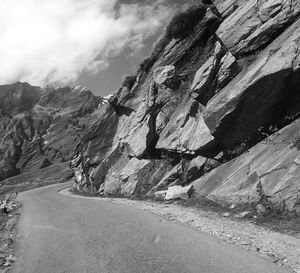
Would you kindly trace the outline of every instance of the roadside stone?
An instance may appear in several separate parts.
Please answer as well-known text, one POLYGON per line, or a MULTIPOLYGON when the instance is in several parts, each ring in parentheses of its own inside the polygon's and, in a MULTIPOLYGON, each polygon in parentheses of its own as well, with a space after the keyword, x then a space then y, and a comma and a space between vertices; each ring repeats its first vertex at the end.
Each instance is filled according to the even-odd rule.
POLYGON ((246 211, 238 214, 233 215, 237 218, 243 218, 250 215, 252 213, 250 211, 246 211))
POLYGON ((262 204, 258 204, 256 207, 256 210, 259 215, 265 215, 267 211, 267 209, 262 204))
POLYGON ((9 262, 7 262, 2 266, 7 267, 11 266, 11 263, 9 262))
POLYGON ((227 213, 223 213, 222 216, 225 217, 230 217, 231 216, 230 212, 225 212, 227 213))
POLYGON ((176 199, 182 199, 186 200, 186 199, 190 198, 191 194, 192 194, 194 189, 192 185, 190 185, 185 187, 179 186, 177 186, 169 187, 167 191, 165 199, 167 200, 176 199))
POLYGON ((154 193, 154 198, 157 200, 164 200, 166 196, 167 192, 167 190, 162 190, 164 191, 158 191, 154 193))
POLYGON ((16 262, 17 258, 15 256, 11 255, 5 260, 8 262, 12 263, 16 262))

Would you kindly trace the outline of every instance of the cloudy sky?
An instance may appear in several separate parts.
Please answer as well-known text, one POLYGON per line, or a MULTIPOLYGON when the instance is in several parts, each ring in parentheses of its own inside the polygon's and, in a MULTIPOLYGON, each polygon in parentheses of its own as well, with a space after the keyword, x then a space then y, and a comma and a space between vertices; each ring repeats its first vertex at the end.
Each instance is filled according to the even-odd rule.
POLYGON ((6 84, 18 81, 26 81, 33 85, 45 86, 70 85, 80 84, 89 88, 96 94, 103 95, 110 94, 118 88, 124 74, 134 73, 138 64, 149 54, 153 43, 161 33, 170 18, 178 8, 182 6, 187 1, 163 0, 46 0, 0 0, 0 84, 6 84))

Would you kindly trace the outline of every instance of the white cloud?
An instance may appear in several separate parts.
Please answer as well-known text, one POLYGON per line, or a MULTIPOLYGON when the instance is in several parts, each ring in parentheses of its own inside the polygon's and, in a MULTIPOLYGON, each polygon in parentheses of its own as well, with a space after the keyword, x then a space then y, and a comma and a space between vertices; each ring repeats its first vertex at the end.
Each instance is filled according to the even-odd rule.
POLYGON ((129 5, 121 4, 116 9, 117 0, 0 0, 0 84, 4 84, 19 81, 27 81, 34 85, 61 84, 67 84, 76 80, 80 73, 84 70, 94 73, 107 68, 109 59, 121 53, 126 47, 134 51, 141 49, 144 39, 154 34, 169 17, 171 11, 158 0, 150 5, 134 4, 129 5))

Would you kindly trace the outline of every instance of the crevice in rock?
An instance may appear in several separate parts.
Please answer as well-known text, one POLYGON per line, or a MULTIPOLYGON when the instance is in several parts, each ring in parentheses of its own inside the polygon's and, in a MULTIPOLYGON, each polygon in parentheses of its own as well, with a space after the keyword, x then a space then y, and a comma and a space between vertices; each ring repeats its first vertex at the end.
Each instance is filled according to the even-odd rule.
POLYGON ((268 31, 268 32, 264 34, 264 38, 268 41, 264 43, 263 43, 252 50, 248 50, 248 48, 246 52, 238 52, 235 54, 234 55, 236 58, 238 60, 250 57, 253 55, 257 54, 257 53, 262 51, 265 49, 275 40, 289 27, 295 22, 300 19, 300 15, 299 15, 287 22, 286 23, 279 26, 275 26, 276 28, 271 31, 268 31), (266 38, 267 36, 267 40, 266 38))
POLYGON ((280 166, 282 167, 277 167, 271 170, 260 175, 259 178, 260 179, 273 173, 281 170, 285 170, 289 168, 286 166, 280 166))
POLYGON ((158 103, 154 102, 153 106, 149 109, 150 115, 149 122, 148 120, 149 132, 147 136, 146 143, 147 148, 143 156, 142 157, 143 159, 147 159, 151 158, 153 159, 160 158, 161 154, 159 150, 155 148, 159 138, 156 127, 156 119, 159 113, 163 107, 164 107, 165 103, 158 103))
POLYGON ((119 105, 112 105, 111 103, 111 105, 114 109, 116 113, 118 116, 122 116, 124 115, 128 117, 134 112, 134 110, 130 108, 119 105))

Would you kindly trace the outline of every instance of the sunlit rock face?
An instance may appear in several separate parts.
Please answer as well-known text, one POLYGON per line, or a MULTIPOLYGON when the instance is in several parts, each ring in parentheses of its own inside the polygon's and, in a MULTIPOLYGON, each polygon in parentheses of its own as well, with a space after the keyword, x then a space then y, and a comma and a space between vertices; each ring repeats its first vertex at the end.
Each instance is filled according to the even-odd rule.
MULTIPOLYGON (((166 34, 156 46, 152 55, 142 62, 140 69, 114 94, 107 99, 110 105, 102 116, 93 126, 93 130, 86 131, 81 146, 82 152, 78 158, 87 170, 88 182, 84 182, 87 189, 105 195, 148 196, 165 196, 168 187, 193 185, 197 196, 210 199, 221 204, 259 202, 262 192, 267 195, 275 206, 284 206, 286 210, 299 212, 299 194, 298 149, 300 106, 299 86, 300 82, 300 49, 300 38, 299 1, 256 1, 234 0, 218 1, 204 5, 207 13, 197 17, 197 23, 186 17, 186 22, 191 23, 190 31, 180 35, 180 28, 174 19, 167 28, 166 34), (257 196, 257 188, 261 189, 257 196)), ((76 181, 77 185, 82 186, 82 182, 76 181)))
POLYGON ((300 212, 299 203, 299 186, 300 170, 299 166, 300 162, 300 132, 299 134, 300 119, 296 121, 277 132, 263 141, 251 148, 248 152, 243 154, 236 159, 228 162, 210 172, 210 173, 194 181, 193 184, 198 192, 203 196, 220 203, 230 205, 235 203, 239 204, 243 204, 251 202, 258 202, 261 197, 258 193, 257 188, 259 184, 262 186, 264 194, 270 197, 271 202, 284 204, 285 208, 292 211, 300 212))

